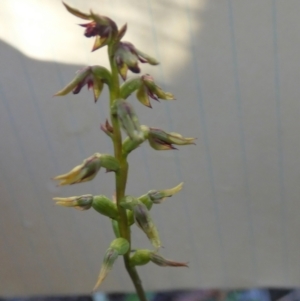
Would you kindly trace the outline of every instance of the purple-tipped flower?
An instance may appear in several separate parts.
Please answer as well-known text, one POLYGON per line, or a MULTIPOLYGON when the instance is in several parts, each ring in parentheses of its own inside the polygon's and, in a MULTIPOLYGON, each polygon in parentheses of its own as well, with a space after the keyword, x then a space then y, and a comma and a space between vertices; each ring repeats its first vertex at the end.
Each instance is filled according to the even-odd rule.
POLYGON ((90 10, 90 14, 83 13, 76 9, 71 7, 64 3, 63 3, 67 10, 72 14, 79 18, 92 21, 89 23, 79 25, 85 28, 84 36, 88 37, 96 37, 96 39, 92 51, 94 51, 108 44, 111 37, 118 35, 118 29, 116 23, 109 18, 108 17, 95 14, 90 10))
POLYGON ((151 98, 157 101, 159 101, 159 99, 168 100, 175 100, 174 95, 168 92, 164 92, 154 81, 154 78, 148 74, 141 76, 141 79, 142 83, 138 90, 136 94, 137 98, 140 102, 146 106, 151 107, 151 104, 149 98, 151 98))
POLYGON ((153 128, 149 127, 149 131, 147 137, 148 140, 151 147, 156 150, 165 150, 178 149, 173 145, 186 145, 195 144, 195 140, 196 138, 187 137, 183 137, 182 135, 173 132, 169 133, 157 128, 153 128))
POLYGON ((89 66, 77 71, 76 77, 66 86, 61 90, 57 92, 54 96, 63 96, 71 92, 74 94, 78 94, 85 85, 90 89, 93 89, 94 95, 94 99, 95 103, 96 103, 103 89, 104 83, 110 85, 110 79, 111 77, 109 71, 105 68, 101 66, 89 66))
POLYGON ((126 78, 128 69, 132 71, 134 73, 139 73, 140 69, 138 65, 138 62, 144 63, 148 63, 152 65, 156 65, 159 64, 158 61, 137 49, 134 45, 128 42, 119 42, 119 43, 114 56, 119 72, 124 81, 126 78))

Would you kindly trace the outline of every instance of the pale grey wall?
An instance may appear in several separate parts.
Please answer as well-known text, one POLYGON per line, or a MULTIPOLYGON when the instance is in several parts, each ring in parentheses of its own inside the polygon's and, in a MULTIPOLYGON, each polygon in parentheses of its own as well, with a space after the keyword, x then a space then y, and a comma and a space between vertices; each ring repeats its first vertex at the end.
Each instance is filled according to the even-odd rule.
MULTIPOLYGON (((191 136, 197 137, 197 146, 182 147, 179 151, 156 152, 144 144, 130 159, 129 194, 138 195, 155 188, 160 189, 172 187, 181 181, 185 182, 184 191, 152 210, 153 217, 159 229, 164 247, 162 254, 169 258, 190 262, 190 269, 159 268, 151 265, 139 269, 147 290, 176 288, 278 286, 299 285, 300 271, 298 266, 300 195, 299 177, 300 163, 299 78, 300 72, 299 1, 236 0, 178 1, 114 1, 104 1, 101 13, 114 17, 120 26, 125 20, 128 12, 129 31, 137 33, 126 37, 157 57, 162 63, 158 68, 142 66, 155 75, 161 86, 175 94, 177 100, 171 103, 153 103, 153 109, 144 108, 132 98, 142 123, 191 136)), ((52 198, 58 196, 80 195, 87 193, 113 195, 113 175, 101 172, 93 182, 70 187, 57 188, 50 178, 67 171, 95 152, 112 152, 109 140, 98 128, 107 116, 107 90, 103 94, 95 106, 91 94, 85 91, 76 97, 54 98, 50 97, 74 76, 75 71, 105 54, 105 50, 89 55, 92 40, 85 41, 81 31, 74 24, 81 23, 70 15, 62 22, 60 18, 67 15, 59 1, 30 2, 31 10, 52 15, 56 13, 62 31, 70 30, 70 36, 62 36, 53 22, 54 35, 39 33, 34 19, 20 19, 26 13, 17 9, 18 0, 0 2, 2 14, 0 35, 4 41, 0 42, 0 171, 1 208, 0 213, 0 295, 18 295, 64 293, 88 293, 94 285, 105 250, 113 237, 109 221, 92 211, 82 212, 54 206, 52 198), (78 45, 78 66, 73 62, 76 58, 75 49, 66 49, 67 45, 78 45), (48 46, 39 50, 32 46, 37 41, 48 46), (39 35, 32 38, 26 28, 39 35)), ((132 287, 120 260, 101 288, 107 291, 131 291, 132 287)), ((133 229, 134 247, 151 247, 140 231, 133 229)), ((92 6, 96 9, 98 1, 68 1, 83 9, 92 6)))

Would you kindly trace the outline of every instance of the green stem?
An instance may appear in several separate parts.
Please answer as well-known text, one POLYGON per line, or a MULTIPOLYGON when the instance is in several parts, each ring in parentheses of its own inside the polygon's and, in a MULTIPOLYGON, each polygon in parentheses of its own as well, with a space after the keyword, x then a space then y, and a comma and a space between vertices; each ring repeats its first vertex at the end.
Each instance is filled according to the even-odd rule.
MULTIPOLYGON (((114 153, 117 160, 119 161, 120 167, 119 171, 115 173, 116 175, 116 196, 117 206, 120 218, 119 221, 119 230, 121 237, 125 238, 131 246, 131 237, 130 228, 128 225, 126 210, 120 206, 120 201, 124 198, 125 194, 127 180, 128 170, 128 164, 126 156, 122 156, 122 137, 118 117, 111 113, 111 120, 113 128, 113 137, 114 153)), ((115 100, 120 98, 120 86, 119 81, 118 70, 115 62, 113 58, 113 54, 114 44, 108 46, 108 52, 112 76, 112 80, 110 88, 110 110, 112 113, 112 108, 115 100)), ((130 247, 129 251, 123 256, 126 269, 131 278, 136 290, 138 296, 141 301, 147 301, 147 299, 140 279, 135 267, 130 266, 130 247)))

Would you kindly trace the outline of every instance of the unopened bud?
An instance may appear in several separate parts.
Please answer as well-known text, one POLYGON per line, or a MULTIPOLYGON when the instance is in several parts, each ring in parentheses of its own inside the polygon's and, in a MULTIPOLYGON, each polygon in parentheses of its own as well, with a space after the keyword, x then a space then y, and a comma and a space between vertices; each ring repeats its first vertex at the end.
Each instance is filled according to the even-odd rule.
POLYGON ((141 129, 139 121, 134 109, 132 105, 122 99, 118 99, 115 103, 116 113, 122 127, 128 135, 132 140, 143 141, 144 137, 143 131, 141 129))
POLYGON ((130 265, 133 266, 140 266, 145 265, 150 262, 150 257, 151 251, 149 250, 143 249, 139 249, 134 252, 134 253, 130 258, 130 265))
POLYGON ((93 199, 92 207, 99 213, 103 215, 107 216, 113 219, 118 220, 119 216, 117 208, 117 205, 110 200, 110 199, 103 195, 97 195, 99 196, 94 196, 93 199))
POLYGON ((89 195, 75 196, 74 196, 66 198, 61 198, 57 197, 52 199, 57 202, 56 203, 56 204, 61 206, 68 207, 74 207, 75 209, 82 210, 87 210, 91 208, 93 201, 93 196, 88 194, 89 195))
POLYGON ((149 212, 147 208, 143 203, 140 203, 133 207, 133 213, 135 222, 138 227, 141 228, 148 238, 153 246, 157 249, 161 247, 161 243, 157 229, 153 222, 149 212))
POLYGON ((114 263, 118 257, 119 256, 117 251, 111 248, 109 248, 106 252, 103 261, 98 278, 93 290, 94 291, 98 288, 106 277, 109 272, 112 268, 114 263))
POLYGON ((104 280, 108 273, 112 268, 114 263, 118 257, 119 255, 123 255, 128 252, 130 246, 128 241, 126 239, 122 238, 116 238, 116 239, 112 241, 109 248, 107 249, 99 275, 95 286, 94 287, 93 291, 95 291, 103 281, 104 280))

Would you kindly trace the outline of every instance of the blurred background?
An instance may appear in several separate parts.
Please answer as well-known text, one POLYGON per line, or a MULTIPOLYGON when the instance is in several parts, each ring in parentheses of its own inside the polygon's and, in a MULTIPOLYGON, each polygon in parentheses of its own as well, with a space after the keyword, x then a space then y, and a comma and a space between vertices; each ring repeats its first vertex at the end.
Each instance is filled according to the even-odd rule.
MULTIPOLYGON (((197 146, 182 147, 177 151, 154 151, 146 143, 129 156, 130 170, 127 193, 138 196, 152 189, 170 188, 184 181, 184 190, 152 210, 152 216, 159 230, 163 245, 162 256, 179 261, 189 261, 189 269, 162 268, 152 265, 138 268, 146 290, 217 288, 245 288, 269 286, 298 286, 300 279, 299 259, 300 169, 299 150, 300 114, 299 1, 257 0, 159 0, 67 0, 67 4, 87 12, 91 8, 97 13, 111 17, 120 27, 127 22, 128 30, 124 40, 132 42, 136 47, 161 61, 159 66, 142 65, 142 72, 151 74, 161 87, 175 94, 176 101, 152 102, 153 109, 145 108, 132 97, 130 101, 136 107, 141 123, 197 138, 197 146)), ((0 196, 0 296, 54 294, 85 294, 90 292, 97 278, 104 253, 113 237, 110 221, 91 210, 82 212, 55 206, 52 197, 91 194, 114 194, 113 175, 101 171, 93 181, 69 187, 58 187, 50 178, 68 171, 96 152, 112 153, 112 145, 99 126, 108 116, 108 92, 104 91, 96 105, 91 92, 84 89, 79 95, 51 98, 54 94, 70 81, 78 69, 93 64, 108 66, 105 48, 90 53, 94 41, 83 36, 83 28, 76 25, 86 22, 69 14, 59 0, 0 0, 0 196)), ((104 292, 131 292, 133 288, 120 259, 101 287, 104 292)), ((133 227, 133 246, 138 249, 151 247, 141 231, 133 227)))

